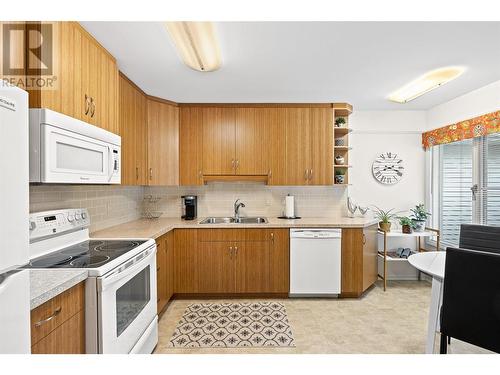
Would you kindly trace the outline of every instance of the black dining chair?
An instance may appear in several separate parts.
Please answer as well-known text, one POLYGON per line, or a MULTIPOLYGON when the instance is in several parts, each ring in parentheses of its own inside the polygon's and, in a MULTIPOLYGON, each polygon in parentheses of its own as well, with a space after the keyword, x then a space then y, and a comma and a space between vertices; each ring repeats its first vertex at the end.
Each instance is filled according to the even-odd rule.
POLYGON ((490 252, 500 253, 500 226, 491 226, 471 224, 462 224, 460 229, 459 248, 490 252))
MULTIPOLYGON (((447 338, 453 338, 496 352, 500 352, 500 251, 481 251, 448 247, 446 251, 445 274, 443 296, 440 319, 441 328, 440 353, 447 354, 447 338)), ((487 249, 498 248, 498 243, 494 244, 485 238, 472 244, 466 236, 463 244, 470 247, 477 246, 487 249)), ((466 228, 466 233, 471 233, 470 228, 466 228)))

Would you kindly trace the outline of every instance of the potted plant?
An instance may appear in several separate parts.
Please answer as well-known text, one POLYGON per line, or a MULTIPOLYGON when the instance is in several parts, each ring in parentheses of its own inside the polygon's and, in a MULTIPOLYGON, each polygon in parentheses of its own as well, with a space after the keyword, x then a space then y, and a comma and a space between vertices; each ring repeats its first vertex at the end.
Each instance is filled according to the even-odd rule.
POLYGON ((336 127, 340 127, 345 126, 346 122, 345 118, 343 117, 339 117, 335 119, 335 125, 336 127))
POLYGON ((398 217, 400 225, 402 226, 402 232, 407 234, 411 234, 412 233, 415 226, 415 225, 414 221, 410 218, 406 216, 402 216, 404 217, 398 217))
POLYGON ((379 226, 382 231, 386 232, 390 232, 391 226, 391 220, 397 217, 397 214, 392 211, 395 209, 391 209, 387 211, 385 211, 375 206, 374 205, 374 210, 375 216, 379 221, 379 226))
POLYGON ((416 232, 421 232, 425 230, 425 227, 427 219, 431 214, 425 210, 424 204, 418 204, 413 208, 409 210, 412 212, 411 218, 414 223, 414 228, 416 232))
POLYGON ((335 172, 335 183, 338 184, 344 184, 345 182, 345 170, 341 169, 336 169, 335 172))

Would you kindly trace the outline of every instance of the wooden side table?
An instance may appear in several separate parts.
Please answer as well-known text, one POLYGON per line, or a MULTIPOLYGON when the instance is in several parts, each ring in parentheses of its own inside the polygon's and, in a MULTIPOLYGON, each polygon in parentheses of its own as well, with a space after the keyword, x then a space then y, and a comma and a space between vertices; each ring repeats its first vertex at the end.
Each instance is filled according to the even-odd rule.
POLYGON ((402 233, 401 231, 397 231, 385 232, 379 229, 378 230, 379 234, 383 235, 384 239, 384 247, 383 251, 379 251, 378 255, 383 258, 383 275, 377 274, 384 282, 384 291, 386 291, 387 285, 387 265, 388 259, 391 261, 407 261, 407 258, 388 258, 387 252, 388 239, 396 237, 412 237, 416 238, 417 244, 417 251, 420 252, 430 251, 422 247, 421 240, 422 237, 436 237, 437 247, 439 252, 440 240, 440 231, 432 228, 426 227, 424 231, 420 232, 413 232, 410 234, 402 233))

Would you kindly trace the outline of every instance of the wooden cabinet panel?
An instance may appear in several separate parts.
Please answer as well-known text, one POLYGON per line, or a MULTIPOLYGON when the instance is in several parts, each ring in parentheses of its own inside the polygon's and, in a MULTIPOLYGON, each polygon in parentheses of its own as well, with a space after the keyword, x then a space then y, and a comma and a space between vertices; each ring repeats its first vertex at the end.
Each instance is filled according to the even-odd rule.
POLYGON ((54 46, 57 56, 54 63, 54 73, 57 77, 57 86, 55 90, 36 89, 30 90, 29 104, 31 108, 48 108, 103 128, 114 133, 119 133, 118 116, 118 71, 115 59, 89 34, 76 22, 53 22, 54 46))
POLYGON ((358 297, 377 280, 377 224, 367 228, 344 228, 342 231, 342 260, 341 267, 342 271, 341 284, 341 293, 343 297, 358 297))
POLYGON ((179 134, 178 107, 171 104, 148 98, 148 104, 147 108, 148 118, 148 156, 149 178, 149 185, 178 185, 179 177, 179 134))
POLYGON ((198 229, 198 241, 203 242, 214 242, 229 241, 233 242, 238 241, 245 241, 246 229, 198 229))
POLYGON ((165 259, 166 267, 166 277, 165 275, 166 283, 166 297, 167 303, 171 299, 174 293, 174 232, 170 230, 165 236, 166 261, 165 259))
POLYGON ((37 354, 76 354, 85 352, 85 284, 82 282, 55 297, 41 305, 31 311, 31 337, 32 353, 37 354))
POLYGON ((230 175, 235 173, 235 112, 234 108, 203 107, 203 130, 202 134, 203 144, 202 152, 203 168, 203 174, 208 175, 230 175))
POLYGON ((270 250, 270 255, 269 260, 270 264, 269 269, 269 292, 276 293, 289 293, 289 278, 290 266, 289 261, 290 257, 289 252, 289 229, 268 229, 270 239, 271 237, 270 250))
POLYGON ((310 127, 311 151, 310 176, 309 185, 333 185, 333 110, 330 108, 310 108, 310 127))
POLYGON ((235 280, 234 263, 233 261, 235 245, 230 242, 198 242, 198 263, 199 285, 198 291, 201 293, 230 293, 235 291, 235 280))
POLYGON ((198 291, 199 280, 198 267, 198 230, 194 229, 176 229, 174 232, 174 293, 197 293, 198 291))
POLYGON ((376 224, 369 227, 363 229, 363 291, 367 289, 377 281, 378 277, 378 236, 377 231, 378 225, 376 224))
POLYGON ((85 294, 85 288, 84 283, 80 283, 41 305, 31 311, 31 341, 32 345, 35 344, 71 317, 84 308, 85 294))
POLYGON ((203 112, 201 107, 180 107, 180 134, 179 138, 180 156, 180 185, 199 185, 203 184, 203 177, 202 164, 203 166, 202 153, 203 146, 202 137, 203 127, 202 116, 203 112))
POLYGON ((247 241, 243 243, 235 243, 235 255, 234 259, 235 275, 235 293, 261 293, 269 291, 270 269, 270 241, 247 241))
POLYGON ((292 185, 306 185, 308 182, 308 171, 310 164, 310 158, 311 150, 309 125, 310 117, 310 112, 308 108, 286 108, 286 174, 287 184, 292 185))
POLYGON ((84 310, 81 310, 52 331, 52 332, 32 346, 31 351, 32 354, 85 354, 85 314, 84 310))
POLYGON ((165 236, 162 236, 156 240, 157 246, 156 262, 157 272, 157 313, 160 313, 163 309, 168 301, 166 287, 167 289, 167 267, 166 260, 167 256, 166 249, 165 236))
POLYGON ((256 122, 265 125, 266 134, 263 140, 265 147, 265 153, 268 163, 268 185, 287 185, 286 172, 286 108, 256 108, 256 122))
POLYGON ((144 93, 139 89, 124 75, 120 74, 119 83, 119 118, 122 156, 121 161, 121 183, 124 185, 146 185, 147 149, 146 99, 144 93))
POLYGON ((254 108, 235 108, 235 172, 239 175, 267 175, 269 171, 268 146, 266 141, 267 137, 267 119, 263 118, 261 114, 257 117, 257 113, 258 109, 254 108))

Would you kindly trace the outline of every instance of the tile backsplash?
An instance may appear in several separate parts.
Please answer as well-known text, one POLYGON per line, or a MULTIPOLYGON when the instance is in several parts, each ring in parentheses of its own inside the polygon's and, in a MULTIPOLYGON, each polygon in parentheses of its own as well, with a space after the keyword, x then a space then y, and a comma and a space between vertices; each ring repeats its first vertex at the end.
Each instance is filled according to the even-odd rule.
POLYGON ((233 202, 239 197, 247 206, 239 211, 244 215, 274 217, 283 215, 284 199, 287 194, 295 195, 296 215, 306 217, 326 217, 346 214, 347 189, 335 187, 279 187, 245 183, 212 183, 206 186, 186 187, 148 187, 101 185, 30 185, 30 212, 69 208, 88 208, 91 219, 91 232, 140 218, 146 209, 160 211, 164 217, 181 217, 181 196, 191 194, 198 195, 198 217, 215 216, 233 216, 233 202), (154 205, 144 204, 144 197, 150 195, 162 198, 154 205))
POLYGON ((143 194, 162 197, 155 207, 167 217, 180 217, 182 209, 180 196, 193 194, 198 196, 198 217, 215 216, 232 216, 234 212, 233 205, 234 201, 239 198, 247 207, 239 209, 242 215, 251 216, 282 216, 284 208, 284 199, 287 194, 295 196, 295 207, 296 215, 307 217, 326 217, 346 214, 347 189, 343 188, 318 186, 312 187, 286 187, 268 186, 260 184, 238 183, 212 183, 205 186, 189 187, 146 187, 143 194))
POLYGON ((57 209, 70 208, 88 208, 91 220, 91 225, 90 230, 93 231, 102 229, 140 218, 142 213, 142 204, 144 192, 144 187, 108 185, 32 185, 30 188, 30 212, 34 212, 57 209))

